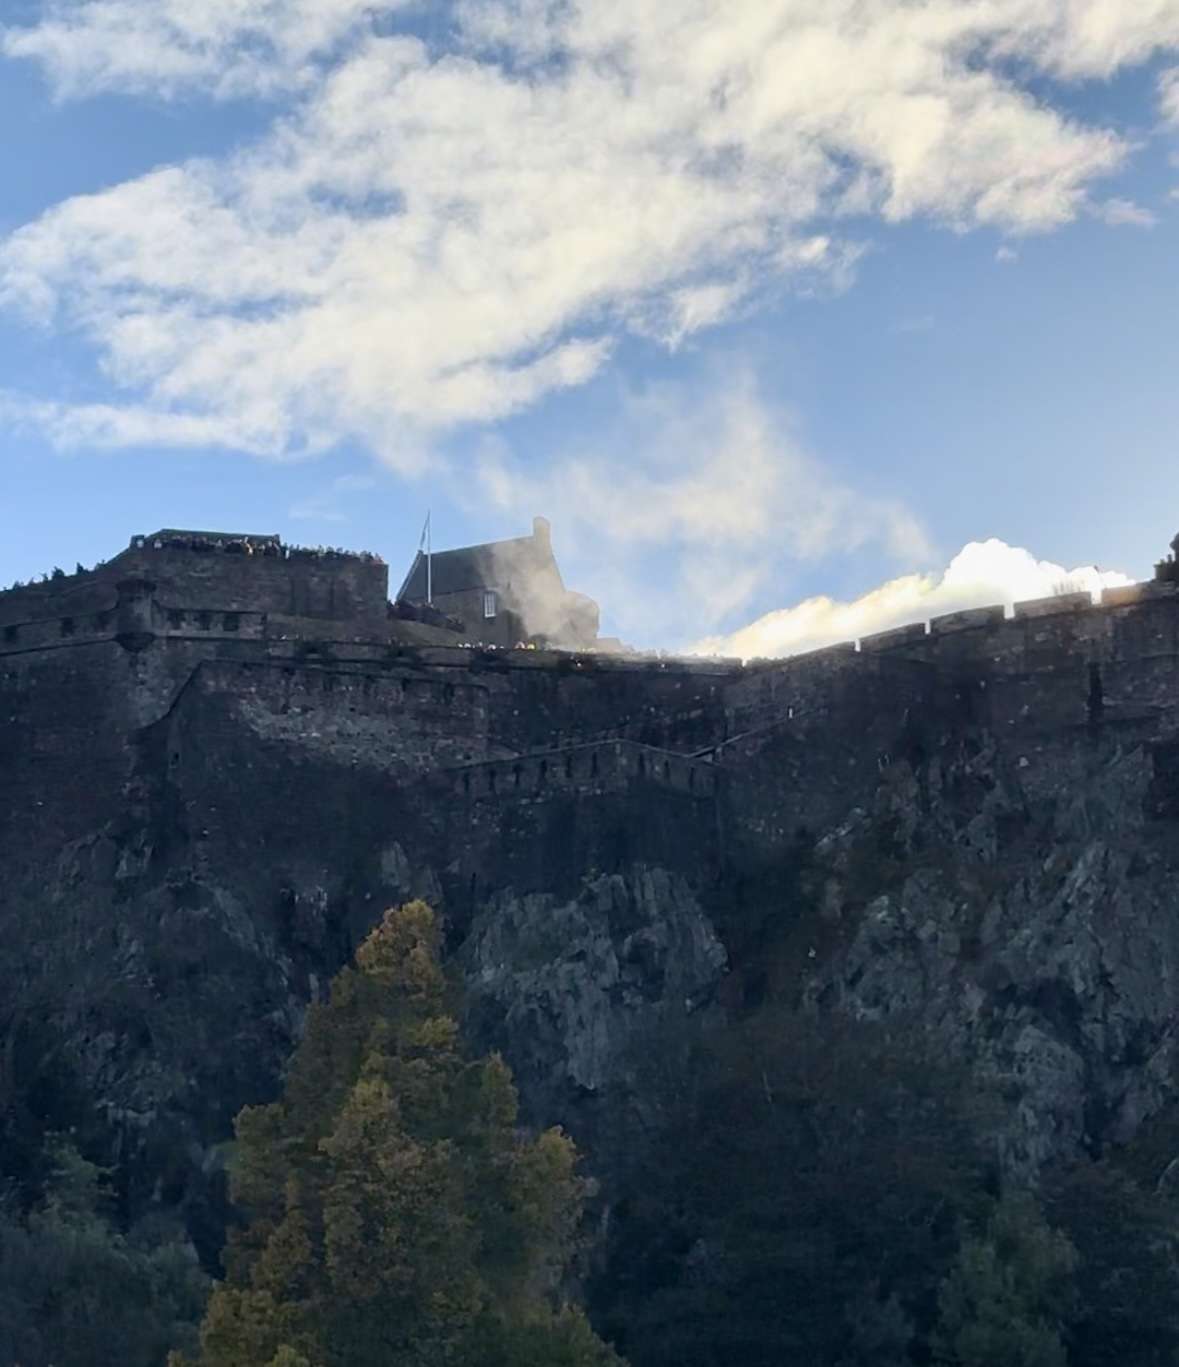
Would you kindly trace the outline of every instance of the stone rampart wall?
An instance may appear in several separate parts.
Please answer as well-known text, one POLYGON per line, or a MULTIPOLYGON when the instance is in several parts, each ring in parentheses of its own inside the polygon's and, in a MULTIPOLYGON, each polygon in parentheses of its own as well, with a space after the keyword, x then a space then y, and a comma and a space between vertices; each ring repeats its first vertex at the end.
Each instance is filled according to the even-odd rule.
POLYGON ((324 663, 267 662, 223 660, 202 663, 193 682, 203 695, 220 697, 247 730, 263 741, 271 741, 351 767, 380 771, 401 779, 435 770, 442 765, 485 759, 489 756, 487 690, 475 682, 324 663))
POLYGON ((625 740, 609 740, 454 768, 439 777, 439 782, 451 796, 470 801, 502 800, 539 801, 573 792, 582 793, 617 791, 639 784, 651 784, 702 799, 715 797, 719 780, 716 766, 702 760, 625 740))
MULTIPOLYGON (((0 625, 0 674, 18 678, 35 668, 43 690, 80 669, 125 699, 110 705, 137 726, 162 716, 193 671, 206 662, 328 668, 315 674, 318 710, 391 722, 404 733, 410 712, 421 717, 422 753, 413 763, 427 765, 429 744, 453 732, 452 762, 472 734, 480 737, 479 757, 549 751, 593 741, 635 743, 685 755, 711 753, 757 731, 798 721, 811 729, 874 706, 875 698, 904 698, 907 706, 950 708, 957 719, 1008 729, 1135 720, 1174 707, 1179 645, 1179 596, 1173 586, 1152 584, 1108 591, 1097 606, 1077 594, 1016 605, 1010 616, 1000 607, 973 609, 780 661, 683 660, 538 651, 400 646, 357 623, 218 605, 216 596, 179 605, 154 581, 126 575, 154 556, 161 561, 176 559, 167 552, 131 551, 97 572, 0 596, 28 608, 75 607, 66 617, 27 617, 0 625), (373 676, 369 684, 329 682, 350 671, 373 676), (402 700, 420 690, 408 712, 402 700)), ((188 557, 220 568, 269 558, 190 553, 188 557)), ((385 572, 383 566, 339 559, 326 574, 385 572)), ((270 567, 283 576, 288 562, 270 556, 270 567)))
POLYGON ((969 687, 977 694, 970 702, 979 720, 1000 726, 1018 725, 1039 716, 1043 721, 1081 723, 1124 716, 1136 710, 1171 706, 1175 665, 1179 658, 1179 598, 1175 586, 1150 584, 1106 591, 1098 605, 1086 594, 1072 594, 1015 604, 1010 616, 1001 605, 964 611, 778 661, 755 661, 726 689, 727 737, 796 717, 821 715, 839 681, 862 673, 871 678, 898 668, 933 670, 944 690, 969 687))
POLYGON ((92 618, 114 608, 120 583, 139 579, 153 586, 154 599, 168 611, 192 615, 270 615, 349 625, 354 632, 386 634, 388 568, 376 558, 278 549, 272 554, 231 553, 222 548, 198 550, 146 544, 129 549, 93 570, 0 592, 0 628, 28 629, 47 625, 51 633, 62 620, 92 618))

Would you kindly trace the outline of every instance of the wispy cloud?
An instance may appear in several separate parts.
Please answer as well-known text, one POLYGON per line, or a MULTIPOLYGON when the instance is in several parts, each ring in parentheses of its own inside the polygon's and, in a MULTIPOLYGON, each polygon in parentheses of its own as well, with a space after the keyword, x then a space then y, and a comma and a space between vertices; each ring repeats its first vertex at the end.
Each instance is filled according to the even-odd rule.
POLYGON ((803 564, 868 546, 903 565, 929 561, 930 545, 918 520, 899 501, 863 495, 835 478, 804 448, 788 412, 765 399, 748 371, 738 366, 692 387, 669 383, 623 394, 614 419, 593 441, 574 442, 549 454, 543 471, 521 466, 496 442, 486 444, 480 457, 478 486, 466 495, 484 509, 490 504, 519 520, 544 511, 559 529, 562 561, 572 572, 569 578, 607 602, 623 633, 642 643, 684 640, 747 608, 753 596, 777 578, 788 582, 803 564))
POLYGON ((769 613, 735 632, 700 639, 694 649, 699 653, 771 658, 791 655, 964 609, 1046 597, 1061 591, 1080 592, 1129 584, 1133 581, 1121 572, 1100 570, 1091 566, 1069 570, 1053 562, 1038 560, 1027 550, 994 539, 967 544, 940 574, 910 574, 894 579, 850 602, 818 597, 769 613))
POLYGON ((1109 226, 1130 226, 1144 228, 1152 228, 1158 224, 1157 216, 1151 211, 1130 200, 1123 198, 1111 198, 1093 205, 1093 213, 1109 226))
POLYGON ((1004 244, 997 249, 995 255, 995 261, 1000 264, 1011 264, 1019 260, 1019 251, 1009 245, 1004 244))
POLYGON ((301 0, 101 0, 46 0, 41 21, 32 25, 0 28, 0 49, 9 56, 40 62, 62 99, 109 91, 155 94, 169 97, 201 89, 219 98, 271 96, 293 89, 305 88, 320 77, 323 64, 360 34, 371 31, 373 14, 400 9, 407 0, 301 0))
MULTIPOLYGON (((380 0, 45 0, 40 22, 1 30, 5 53, 41 64, 62 98, 101 90, 277 99, 275 123, 258 142, 219 160, 190 161, 60 205, 0 243, 0 305, 85 337, 133 416, 99 425, 111 442, 124 430, 139 441, 156 422, 161 440, 240 433, 242 449, 274 456, 321 450, 342 439, 359 439, 399 469, 419 469, 436 434, 461 424, 493 422, 597 373, 628 333, 672 347, 781 291, 847 287, 862 244, 848 240, 846 221, 926 219, 964 229, 987 224, 1014 234, 1052 229, 1084 209, 1093 180, 1121 164, 1129 149, 1116 135, 1053 108, 1019 79, 1038 70, 1066 79, 1107 74, 1179 41, 1179 0, 1074 0, 1068 5, 962 0, 844 0, 818 7, 777 0, 750 6, 666 0, 471 0, 451 6, 452 51, 440 52, 402 30, 401 4, 380 0)), ((59 436, 94 423, 46 409, 59 436)))
POLYGON ((1165 121, 1173 125, 1179 125, 1179 66, 1165 69, 1158 78, 1158 86, 1160 111, 1165 121))
POLYGON ((892 324, 890 330, 893 334, 902 335, 920 334, 933 331, 936 325, 934 317, 931 313, 906 317, 899 319, 892 324))
POLYGON ((361 475, 345 475, 334 478, 327 487, 294 503, 288 511, 292 519, 303 521, 344 524, 351 520, 350 502, 353 496, 373 490, 377 482, 374 477, 361 475))

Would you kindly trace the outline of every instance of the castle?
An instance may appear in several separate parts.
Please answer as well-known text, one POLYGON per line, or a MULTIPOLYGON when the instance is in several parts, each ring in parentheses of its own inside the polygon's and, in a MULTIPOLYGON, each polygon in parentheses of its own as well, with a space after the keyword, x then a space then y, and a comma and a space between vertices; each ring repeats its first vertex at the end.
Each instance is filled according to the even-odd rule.
MULTIPOLYGON (((527 635, 528 568, 536 569, 556 639, 589 644, 596 637, 597 606, 564 590, 542 519, 531 538, 440 555, 432 612, 422 612, 422 557, 415 559, 396 606, 388 602, 388 567, 376 555, 292 548, 273 536, 164 530, 134 537, 126 549, 95 569, 0 592, 0 754, 8 779, 0 799, 0 842, 26 823, 28 798, 62 767, 107 769, 84 787, 83 809, 106 791, 114 809, 146 727, 179 730, 199 699, 218 699, 247 731, 309 758, 402 786, 427 780, 464 802, 540 800, 569 786, 590 791, 657 785, 701 804, 723 802, 738 842, 758 847, 813 817, 830 738, 858 736, 851 765, 875 765, 946 716, 983 726, 1021 749, 1020 762, 1035 771, 1037 747, 1069 728, 1114 727, 1169 741, 1177 705, 1172 664, 1179 655, 1179 587, 1163 563, 1156 582, 1106 591, 1097 605, 1084 593, 960 612, 780 661, 669 659, 571 649, 497 649, 497 642, 471 643, 481 616, 508 641, 527 635), (772 756, 775 805, 768 809, 757 769, 772 756), (760 812, 752 826, 736 818, 755 789, 760 812)), ((63 810, 54 839, 71 839, 77 825, 63 810)), ((66 779, 49 806, 56 811, 76 784, 66 779)), ((184 752, 169 740, 174 773, 184 752)), ((720 827, 709 817, 706 846, 720 827)))
MULTIPOLYGON (((993 897, 1010 870, 1047 868, 1038 833, 1060 819, 1088 832, 1120 793, 1118 821, 1143 823, 1143 889, 1171 886, 1149 861, 1179 815, 1179 584, 1162 572, 1154 583, 960 612, 785 660, 668 659, 582 649, 498 649, 451 616, 484 609, 484 592, 522 627, 519 578, 440 577, 438 605, 389 606, 387 565, 372 555, 298 550, 271 536, 164 531, 141 537, 97 569, 0 593, 0 951, 34 963, 86 964, 99 985, 54 1009, 82 1093, 155 1197, 160 1152, 194 1154, 169 1177, 178 1203, 193 1200, 238 1107, 267 1096, 311 999, 392 901, 422 894, 440 909, 452 949, 466 956, 473 1000, 488 1002, 481 1038, 509 1055, 529 1114, 594 1137, 593 1098, 609 1094, 628 1038, 719 1000, 753 1000, 774 972, 800 991, 821 968, 833 1000, 853 1000, 864 971, 837 959, 859 933, 885 935, 878 867, 909 870, 930 849, 951 869, 939 916, 977 919, 951 930, 968 947, 994 938, 963 1001, 973 1014, 956 1037, 1021 1058, 1030 1019, 1071 1067, 1090 1069, 1111 1133, 1164 1104, 1132 1060, 1078 1041, 1060 984, 1019 986, 1004 941, 961 889, 993 897), (767 925, 778 939, 772 966, 761 951, 767 925), (1075 792, 1093 807, 1069 815, 1075 792)), ((1142 984, 1136 959, 1114 973, 1137 1039, 1169 1038, 1179 947, 1161 939, 1148 956, 1172 965, 1142 984)), ((1089 1094, 1073 1087, 1064 1121, 1050 1096, 1026 1110, 1029 1154, 1080 1141, 1089 1094)), ((595 616, 574 600, 555 621, 587 636, 595 616)), ((1015 927, 1026 910, 1018 872, 1004 904, 1015 927)), ((933 921, 903 935, 917 947, 942 944, 933 921)), ((536 527, 527 553, 546 563, 546 528, 536 527)))

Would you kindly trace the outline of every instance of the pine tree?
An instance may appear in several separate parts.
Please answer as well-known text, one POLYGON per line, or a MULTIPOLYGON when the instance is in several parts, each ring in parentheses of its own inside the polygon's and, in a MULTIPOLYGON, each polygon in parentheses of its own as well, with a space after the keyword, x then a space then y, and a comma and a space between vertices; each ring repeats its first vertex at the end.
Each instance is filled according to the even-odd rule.
POLYGON ((1062 1326, 1070 1304, 1076 1253, 1066 1237, 1048 1226, 1036 1201, 1031 1195, 1006 1195, 998 1204, 983 1236, 963 1240, 956 1262, 943 1283, 939 1299, 940 1321, 935 1340, 935 1361, 957 1367, 1063 1367, 1067 1360, 1062 1326))
POLYGON ((447 1002, 433 914, 417 901, 390 912, 332 984, 329 1003, 313 1006, 281 1099, 272 1105, 245 1109, 238 1118, 232 1194, 249 1219, 227 1250, 227 1279, 214 1291, 202 1329, 199 1367, 558 1367, 606 1367, 619 1361, 576 1310, 556 1304, 556 1288, 572 1254, 582 1195, 573 1145, 558 1129, 527 1139, 517 1129, 517 1098, 509 1070, 498 1056, 475 1061, 465 1058, 447 1002))

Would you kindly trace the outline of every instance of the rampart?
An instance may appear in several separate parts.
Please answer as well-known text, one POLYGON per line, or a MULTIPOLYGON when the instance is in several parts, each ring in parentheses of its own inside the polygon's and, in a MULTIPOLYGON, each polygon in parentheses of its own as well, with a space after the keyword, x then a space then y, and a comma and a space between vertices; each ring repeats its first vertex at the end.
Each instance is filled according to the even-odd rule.
POLYGON ((439 786, 451 796, 468 801, 540 801, 572 793, 599 793, 624 790, 638 784, 647 784, 700 799, 715 798, 720 778, 716 766, 699 758, 623 740, 607 740, 446 769, 438 778, 439 786))
MULTIPOLYGON (((160 719, 200 670, 202 689, 235 702, 255 733, 369 768, 417 774, 462 762, 492 767, 456 777, 474 798, 484 783, 532 788, 563 783, 565 763, 596 757, 602 783, 638 781, 639 767, 660 752, 691 793, 706 766, 738 766, 777 733, 801 741, 832 729, 851 729, 887 701, 903 718, 943 716, 1018 735, 1060 727, 1152 724, 1175 709, 1179 640, 1179 584, 1159 582, 1106 591, 1095 604, 1086 593, 966 610, 786 659, 748 662, 419 644, 398 636, 399 624, 388 616, 386 567, 377 557, 285 547, 277 538, 163 531, 143 538, 95 569, 0 593, 0 697, 12 725, 54 726, 54 695, 102 698, 101 714, 133 729, 160 719)), ((28 737, 8 747, 28 751, 28 737)))
POLYGON ((130 625, 135 635, 183 632, 250 632, 254 634, 307 634, 329 622, 357 637, 387 637, 388 568, 378 557, 286 547, 275 537, 239 537, 167 532, 135 537, 125 551, 95 568, 0 592, 0 652, 51 648, 73 639, 125 634, 130 625), (121 607, 124 611, 123 623, 116 622, 121 607))

